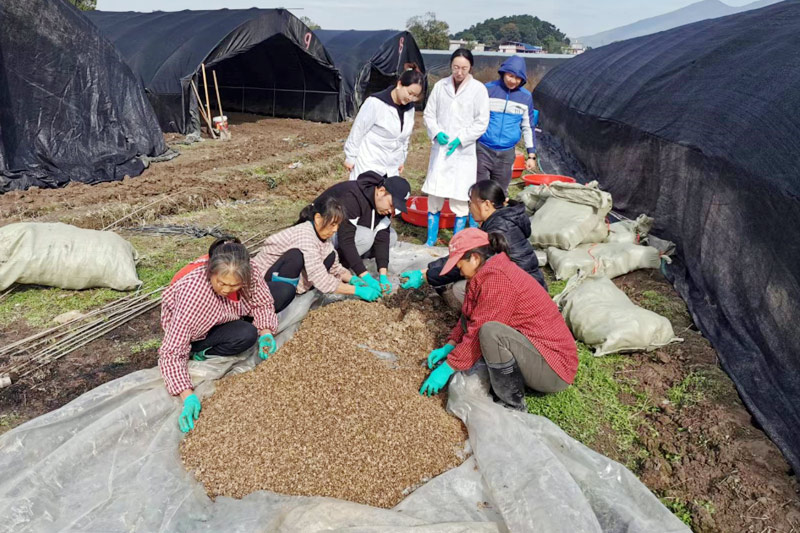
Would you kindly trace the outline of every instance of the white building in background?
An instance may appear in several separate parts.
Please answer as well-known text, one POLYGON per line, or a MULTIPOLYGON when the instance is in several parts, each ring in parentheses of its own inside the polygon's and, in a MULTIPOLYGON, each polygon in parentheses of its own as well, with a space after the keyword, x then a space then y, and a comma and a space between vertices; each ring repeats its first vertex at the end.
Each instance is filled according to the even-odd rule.
POLYGON ((454 51, 460 48, 466 48, 468 44, 473 43, 472 52, 481 52, 485 51, 485 44, 472 41, 460 40, 449 40, 449 51, 454 51))
POLYGON ((577 55, 582 53, 586 51, 585 45, 576 42, 572 42, 569 47, 565 52, 572 55, 577 55))

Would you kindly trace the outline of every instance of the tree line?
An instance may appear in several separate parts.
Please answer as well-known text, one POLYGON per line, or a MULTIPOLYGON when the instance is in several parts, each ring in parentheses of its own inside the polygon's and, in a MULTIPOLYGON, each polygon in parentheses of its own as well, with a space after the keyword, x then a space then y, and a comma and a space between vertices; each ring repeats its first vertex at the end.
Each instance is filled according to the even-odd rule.
POLYGON ((551 23, 530 15, 519 15, 491 18, 474 25, 467 29, 454 34, 449 34, 449 25, 436 17, 435 13, 429 12, 422 16, 411 17, 407 22, 407 29, 411 32, 420 48, 429 49, 448 49, 450 39, 465 40, 472 44, 479 42, 493 48, 507 41, 523 42, 535 46, 540 46, 550 53, 559 53, 570 45, 570 41, 563 32, 551 23))

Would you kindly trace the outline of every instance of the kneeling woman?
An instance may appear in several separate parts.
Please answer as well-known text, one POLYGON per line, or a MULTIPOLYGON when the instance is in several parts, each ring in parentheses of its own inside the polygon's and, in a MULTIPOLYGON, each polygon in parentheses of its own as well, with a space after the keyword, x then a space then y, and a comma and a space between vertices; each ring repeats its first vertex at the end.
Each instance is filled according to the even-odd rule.
POLYGON ((482 355, 488 366, 492 389, 497 397, 512 408, 525 410, 524 393, 526 386, 543 393, 554 393, 564 390, 573 382, 578 366, 576 344, 559 310, 546 291, 533 277, 509 259, 506 239, 499 233, 488 234, 478 228, 469 228, 458 233, 451 241, 449 258, 442 270, 443 275, 456 266, 468 281, 461 320, 453 329, 446 345, 431 352, 428 357, 429 368, 440 362, 423 384, 420 394, 437 394, 446 384, 455 371, 469 370, 482 355))
POLYGON ((237 355, 259 342, 259 355, 264 359, 276 349, 273 336, 278 326, 272 297, 263 278, 252 265, 247 249, 236 239, 228 241, 220 239, 210 246, 208 255, 189 264, 174 277, 170 286, 163 292, 161 324, 165 332, 159 352, 159 366, 169 393, 183 399, 183 408, 178 425, 183 433, 193 429, 201 409, 200 401, 193 392, 194 387, 188 371, 188 360, 191 354, 202 360, 207 353, 218 355, 237 355), (241 317, 252 317, 252 322, 241 317))
POLYGON ((353 294, 366 301, 374 301, 380 297, 380 291, 367 286, 360 278, 353 276, 340 263, 330 239, 337 231, 345 216, 344 208, 336 198, 330 197, 324 200, 318 200, 303 209, 295 225, 267 238, 253 262, 265 273, 265 279, 275 300, 275 311, 279 312, 286 308, 298 294, 304 293, 313 287, 324 293, 353 294))

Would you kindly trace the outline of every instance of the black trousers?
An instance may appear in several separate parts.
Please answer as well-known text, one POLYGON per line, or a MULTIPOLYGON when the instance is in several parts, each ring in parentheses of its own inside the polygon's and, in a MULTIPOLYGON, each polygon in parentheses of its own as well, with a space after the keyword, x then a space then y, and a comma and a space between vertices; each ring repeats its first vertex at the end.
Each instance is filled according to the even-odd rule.
POLYGON ((230 355, 236 355, 243 352, 255 344, 258 339, 258 331, 252 323, 245 320, 236 320, 226 323, 217 325, 211 328, 204 339, 191 343, 191 352, 200 352, 210 348, 209 353, 215 355, 229 356, 230 355))
MULTIPOLYGON (((296 286, 286 282, 273 280, 273 274, 282 278, 293 279, 299 278, 304 268, 304 257, 302 253, 299 249, 290 249, 285 252, 272 266, 265 275, 265 280, 273 297, 276 313, 282 311, 292 302, 296 295, 296 286)), ((335 257, 335 252, 331 252, 323 262, 328 271, 333 265, 335 257)))

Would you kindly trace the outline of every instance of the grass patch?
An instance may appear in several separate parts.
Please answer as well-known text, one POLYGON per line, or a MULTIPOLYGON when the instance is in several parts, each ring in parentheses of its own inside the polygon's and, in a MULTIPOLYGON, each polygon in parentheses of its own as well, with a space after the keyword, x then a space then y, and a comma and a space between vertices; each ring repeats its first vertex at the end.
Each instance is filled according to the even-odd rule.
POLYGON ((567 283, 567 280, 558 280, 552 279, 554 280, 548 281, 548 291, 551 297, 555 297, 563 291, 567 283))
POLYGON ((23 420, 21 416, 20 416, 15 413, 0 415, 0 435, 8 431, 21 424, 23 420))
POLYGON ((635 461, 641 452, 634 445, 638 438, 637 429, 642 422, 637 415, 643 410, 648 408, 649 401, 644 394, 635 392, 630 384, 621 383, 615 376, 616 372, 628 365, 628 359, 618 355, 611 355, 596 359, 587 346, 578 342, 579 369, 573 385, 560 393, 541 396, 530 396, 526 398, 529 413, 544 416, 558 425, 571 436, 588 446, 594 444, 601 431, 611 428, 613 445, 620 455, 631 461, 635 461), (633 393, 636 400, 635 405, 627 405, 620 400, 620 393, 633 393))
POLYGON ((692 519, 688 501, 675 497, 663 497, 659 499, 671 512, 690 528, 692 527, 692 519))
POLYGON ((161 345, 161 337, 156 337, 142 342, 131 345, 130 350, 131 354, 135 354, 151 350, 157 350, 161 345))
POLYGON ((691 322, 685 303, 677 296, 670 297, 653 290, 646 290, 641 293, 637 299, 637 303, 642 307, 665 317, 672 321, 691 322))
POLYGON ((691 372, 679 383, 671 388, 667 392, 667 397, 671 403, 677 407, 682 407, 696 404, 701 402, 707 397, 705 393, 710 384, 708 378, 704 375, 698 372, 691 372))

